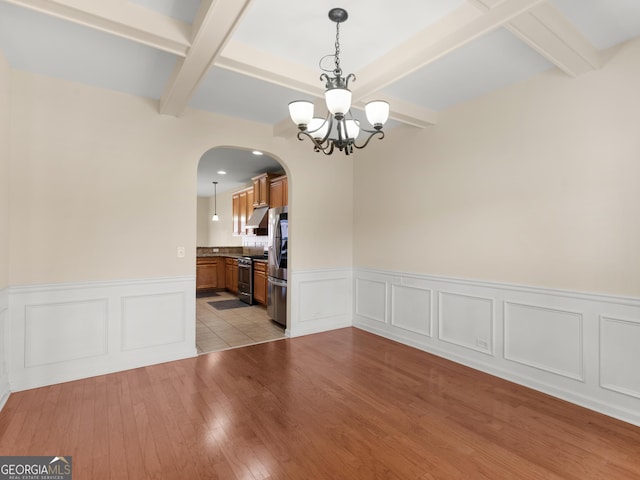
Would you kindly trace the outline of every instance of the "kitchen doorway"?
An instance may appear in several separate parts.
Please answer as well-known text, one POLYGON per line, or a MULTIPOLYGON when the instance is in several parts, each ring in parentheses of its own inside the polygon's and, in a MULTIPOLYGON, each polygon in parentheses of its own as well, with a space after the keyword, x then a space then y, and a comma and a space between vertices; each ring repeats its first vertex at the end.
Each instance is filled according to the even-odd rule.
POLYGON ((288 204, 288 179, 283 166, 279 161, 269 155, 254 150, 225 147, 214 147, 201 157, 198 167, 196 290, 196 347, 199 354, 285 338, 285 327, 273 321, 267 310, 268 299, 267 259, 263 259, 263 269, 257 264, 251 275, 255 289, 248 302, 244 282, 239 282, 238 263, 248 256, 261 256, 267 249, 268 241, 266 221, 258 226, 249 227, 253 212, 288 204))

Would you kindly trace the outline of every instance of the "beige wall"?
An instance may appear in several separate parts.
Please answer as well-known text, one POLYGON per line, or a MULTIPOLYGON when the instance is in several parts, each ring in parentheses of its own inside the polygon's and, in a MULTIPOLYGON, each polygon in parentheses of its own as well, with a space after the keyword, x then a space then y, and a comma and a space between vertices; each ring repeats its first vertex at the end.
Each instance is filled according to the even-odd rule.
POLYGON ((225 192, 219 192, 217 195, 217 210, 219 221, 214 223, 211 219, 215 209, 214 201, 214 197, 198 197, 197 246, 242 246, 242 236, 233 236, 232 197, 233 189, 225 192))
POLYGON ((315 155, 308 145, 293 139, 275 139, 269 126, 188 110, 180 118, 158 115, 156 102, 100 89, 12 70, 11 77, 15 87, 12 91, 11 213, 10 250, 12 260, 9 283, 13 285, 154 277, 194 274, 197 213, 196 176, 198 162, 203 153, 214 146, 240 146, 260 149, 279 159, 286 168, 290 178, 291 232, 291 263, 293 270, 326 267, 349 267, 352 263, 352 196, 353 168, 351 162, 315 155), (177 259, 176 246, 187 247, 187 258, 177 259))
POLYGON ((209 211, 209 197, 197 197, 197 222, 196 245, 199 246, 209 246, 209 223, 211 223, 211 215, 209 211))
POLYGON ((392 131, 384 141, 375 143, 355 163, 354 262, 357 266, 616 294, 640 296, 640 135, 638 116, 640 109, 640 39, 616 49, 604 68, 572 79, 555 70, 441 113, 437 125, 426 130, 409 129, 392 131))
POLYGON ((2 52, 0 50, 0 290, 8 286, 9 272, 9 83, 10 73, 8 64, 2 52))
MULTIPOLYGON (((238 190, 236 188, 228 191, 217 193, 217 211, 219 218, 218 222, 208 221, 209 236, 208 234, 209 246, 242 246, 242 237, 233 235, 232 197, 233 192, 238 190)), ((214 200, 212 196, 209 199, 209 213, 210 211, 209 221, 214 210, 214 200)))

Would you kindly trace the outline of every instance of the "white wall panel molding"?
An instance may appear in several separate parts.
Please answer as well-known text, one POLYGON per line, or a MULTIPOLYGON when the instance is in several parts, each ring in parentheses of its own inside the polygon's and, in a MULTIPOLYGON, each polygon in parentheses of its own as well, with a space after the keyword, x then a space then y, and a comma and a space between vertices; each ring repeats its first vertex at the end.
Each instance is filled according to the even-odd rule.
POLYGON ((25 367, 34 367, 104 355, 108 352, 107 337, 108 299, 96 299, 71 302, 32 304, 26 304, 24 320, 25 325, 24 362, 25 367))
POLYGON ((171 292, 159 294, 128 296, 122 297, 121 331, 121 350, 132 350, 184 342, 187 322, 185 304, 186 300, 184 292, 171 292))
POLYGON ((466 348, 493 355, 494 335, 494 299, 444 291, 440 291, 438 299, 438 313, 439 339, 466 348))
POLYGON ((385 278, 373 275, 361 276, 355 279, 355 297, 354 301, 355 307, 355 314, 373 321, 384 324, 388 323, 388 294, 389 287, 385 278))
POLYGON ((8 289, 0 289, 0 411, 9 397, 10 391, 8 373, 8 352, 9 340, 6 334, 7 330, 8 296, 8 289))
POLYGON ((287 334, 292 337, 351 326, 352 322, 352 269, 334 269, 293 272, 289 279, 290 285, 288 291, 290 297, 289 322, 287 334))
POLYGON ((413 285, 391 285, 391 325, 407 331, 431 337, 432 335, 432 317, 433 292, 431 289, 418 287, 413 285))
POLYGON ((487 282, 402 272, 355 268, 353 272, 354 296, 353 322, 354 326, 586 407, 640 426, 640 377, 637 373, 640 357, 640 298, 622 297, 491 282, 487 282), (430 316, 434 319, 431 337, 415 327, 430 316), (426 297, 407 293, 406 286, 418 287, 433 300, 427 303, 426 297), (488 339, 487 351, 475 342, 484 336, 488 339))
POLYGON ((76 283, 12 287, 8 289, 7 331, 8 378, 11 391, 21 390, 195 356, 195 280, 193 276, 103 282, 76 283))
POLYGON ((632 320, 600 316, 600 387, 640 399, 640 375, 637 370, 640 365, 640 317, 632 320), (630 368, 620 368, 621 365, 628 365, 630 368))
POLYGON ((504 358, 526 365, 577 380, 584 381, 583 364, 583 315, 579 313, 548 308, 542 306, 509 302, 504 302, 504 358))

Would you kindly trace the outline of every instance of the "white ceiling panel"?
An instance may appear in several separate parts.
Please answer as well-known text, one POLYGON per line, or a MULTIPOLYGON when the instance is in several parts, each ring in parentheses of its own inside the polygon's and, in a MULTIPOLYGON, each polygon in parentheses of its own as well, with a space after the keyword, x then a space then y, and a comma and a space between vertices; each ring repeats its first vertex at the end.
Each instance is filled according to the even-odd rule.
POLYGON ((13 68, 30 71, 48 76, 96 86, 148 98, 160 98, 176 61, 174 56, 128 40, 53 17, 0 2, 0 48, 13 68))
POLYGON ((268 83, 223 69, 214 67, 207 74, 189 103, 190 107, 226 115, 239 117, 263 123, 275 124, 288 117, 288 103, 297 99, 314 100, 308 96, 283 87, 268 83))
POLYGON ((552 4, 556 6, 598 49, 605 49, 640 35, 640 0, 552 0, 552 4))
POLYGON ((195 17, 200 4, 200 0, 129 0, 130 3, 136 4, 153 11, 188 23, 192 23, 195 17))
POLYGON ((216 189, 218 194, 226 191, 239 189, 251 182, 251 178, 264 172, 279 172, 284 170, 279 162, 266 154, 258 156, 252 154, 252 150, 221 147, 217 147, 210 150, 203 155, 198 166, 198 182, 197 191, 199 197, 209 197, 214 195, 214 188, 213 181, 219 182, 216 189), (220 170, 225 171, 227 174, 218 174, 220 170))
POLYGON ((525 79, 553 67, 550 63, 506 30, 500 29, 464 46, 386 88, 384 92, 395 97, 438 111, 505 86, 525 79))
POLYGON ((333 55, 336 25, 328 17, 329 10, 337 6, 347 9, 350 18, 340 25, 341 65, 345 73, 355 72, 401 43, 462 5, 465 0, 397 0, 393 2, 386 0, 344 0, 336 4, 335 0, 316 0, 312 1, 290 0, 255 0, 234 34, 234 39, 311 68, 317 69, 320 58, 326 55, 333 55))

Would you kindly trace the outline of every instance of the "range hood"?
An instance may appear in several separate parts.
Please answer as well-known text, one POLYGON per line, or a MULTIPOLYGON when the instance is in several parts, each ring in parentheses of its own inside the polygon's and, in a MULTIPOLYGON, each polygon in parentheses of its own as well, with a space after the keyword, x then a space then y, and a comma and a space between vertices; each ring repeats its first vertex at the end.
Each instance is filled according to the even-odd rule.
POLYGON ((259 207, 254 210, 251 216, 246 223, 246 228, 255 228, 268 229, 268 205, 263 207, 259 207))

